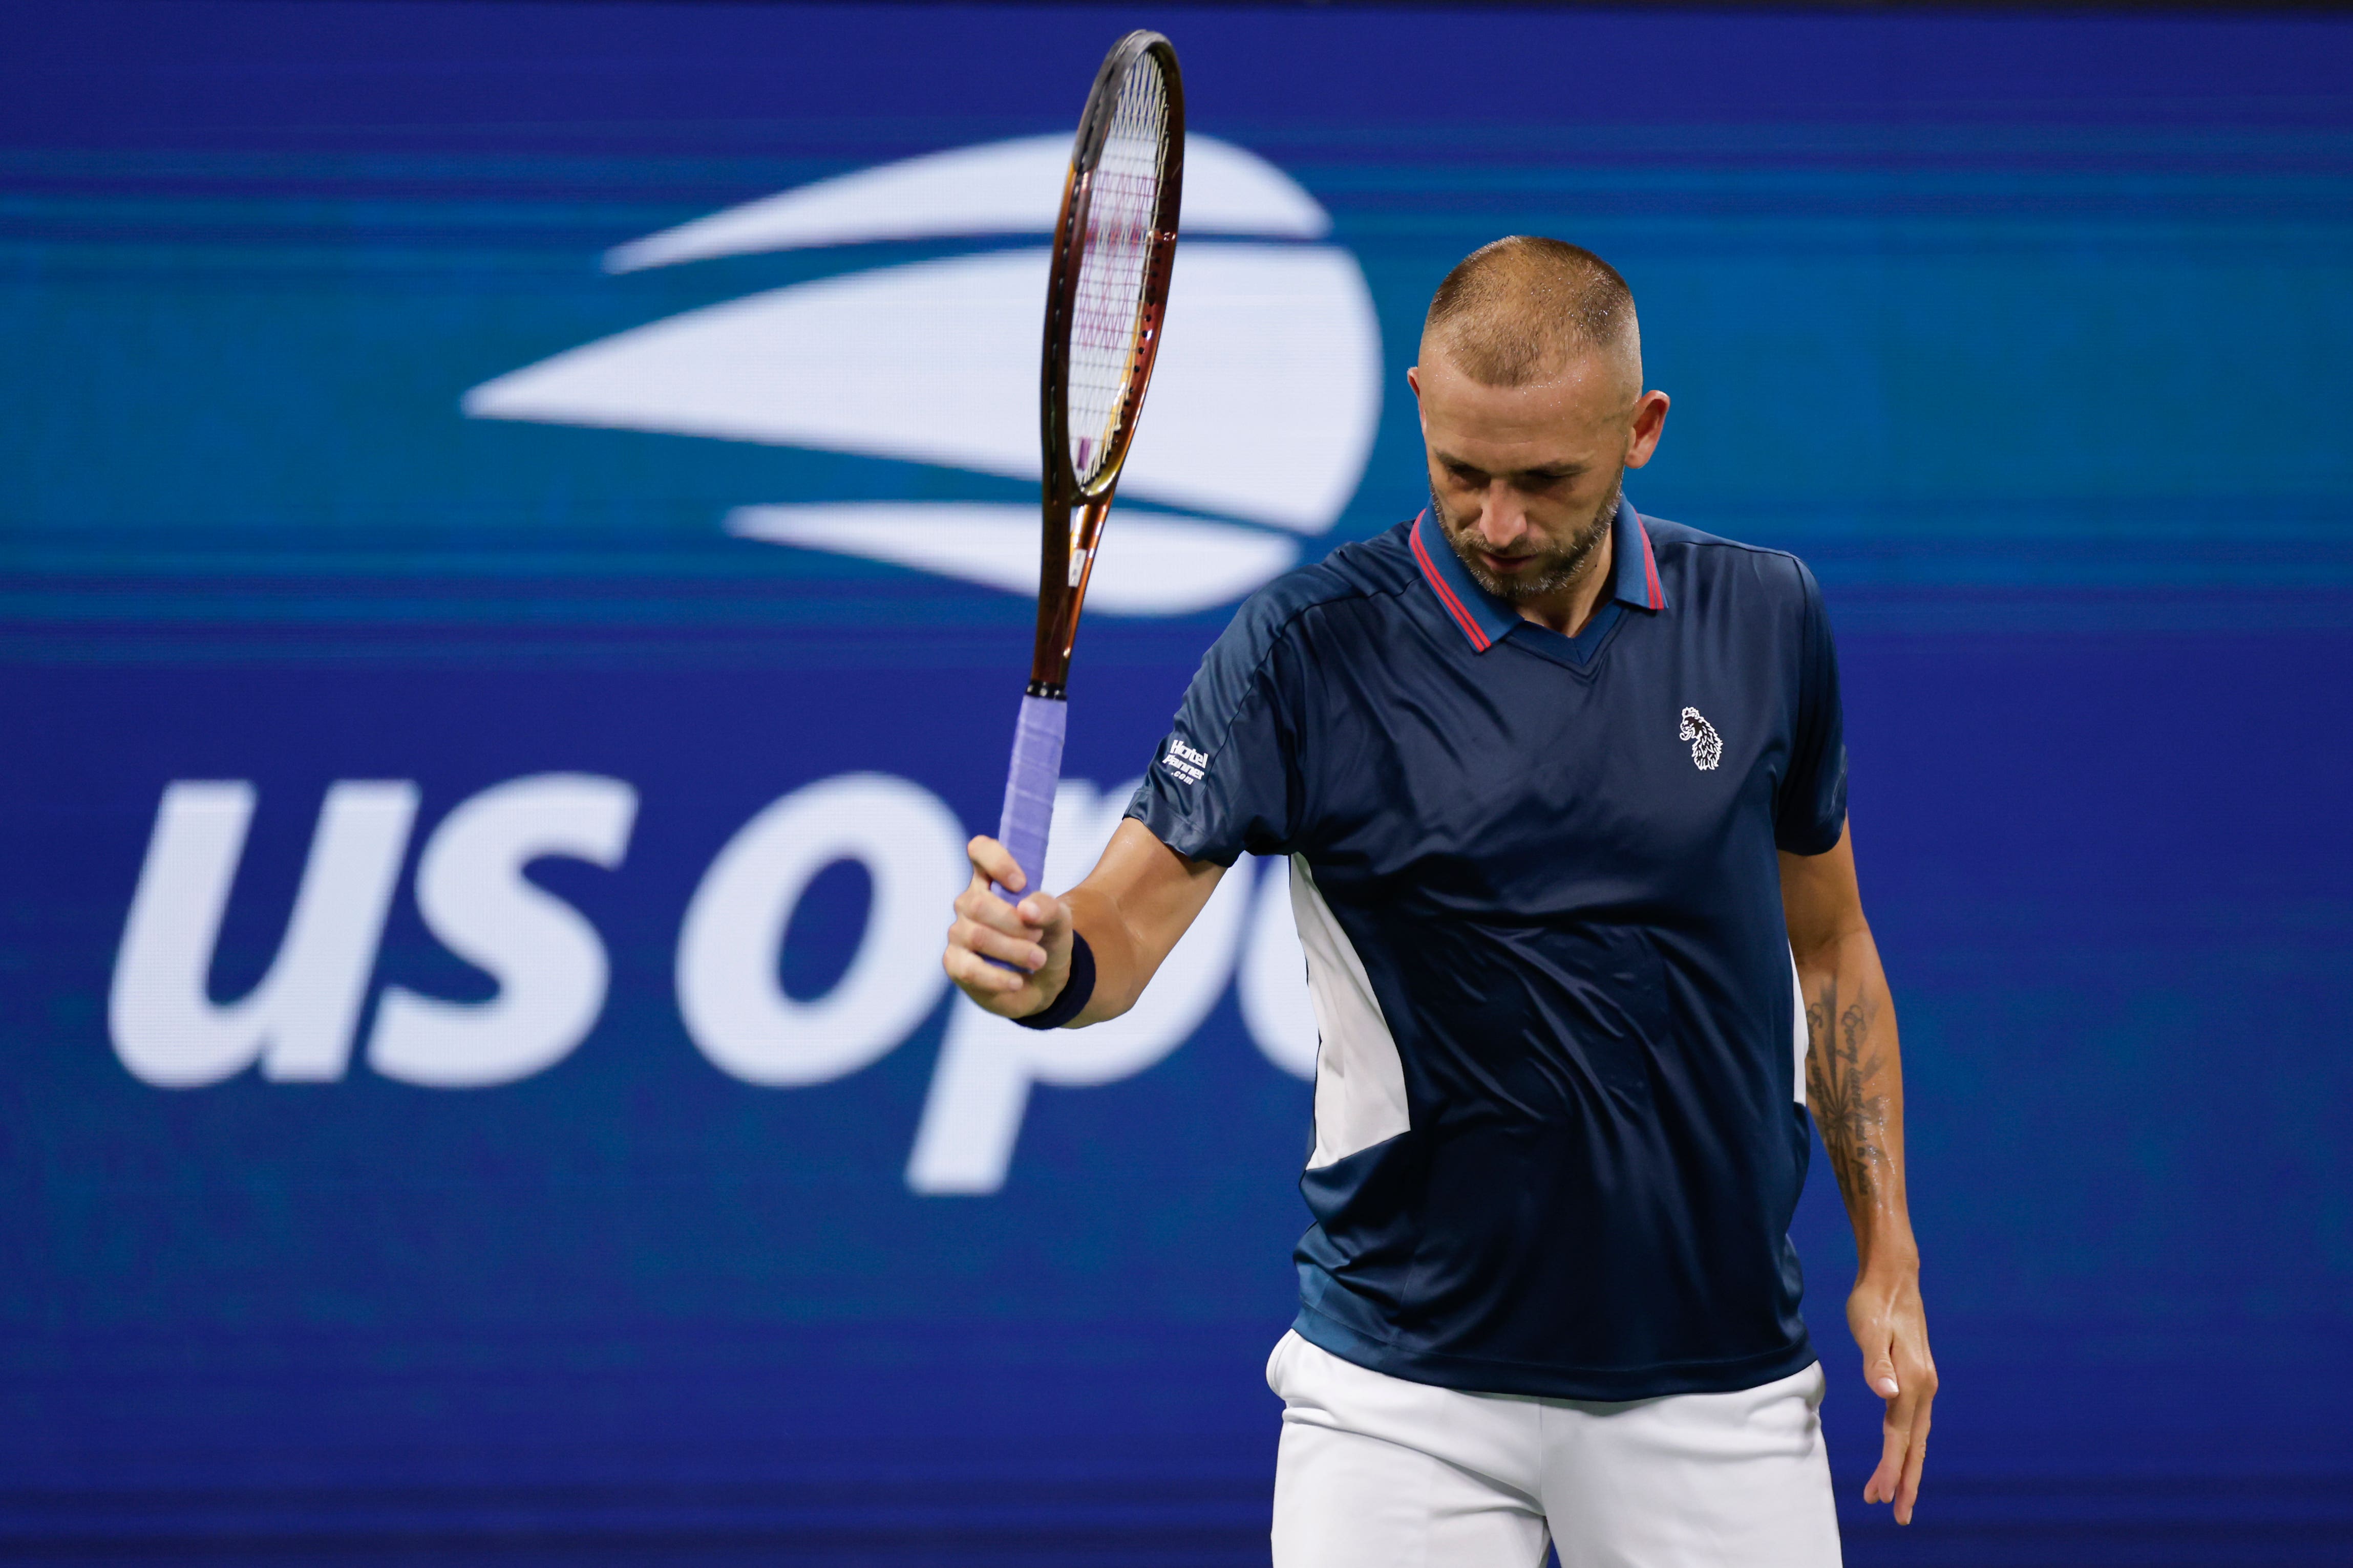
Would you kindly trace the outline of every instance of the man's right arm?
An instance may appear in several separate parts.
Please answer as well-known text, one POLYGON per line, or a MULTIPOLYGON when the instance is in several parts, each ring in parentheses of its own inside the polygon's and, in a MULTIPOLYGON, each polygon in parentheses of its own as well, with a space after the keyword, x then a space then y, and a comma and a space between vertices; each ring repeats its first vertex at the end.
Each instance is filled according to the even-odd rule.
POLYGON ((1205 906, 1225 868, 1213 861, 1190 859, 1173 851, 1139 821, 1123 820, 1094 869, 1081 884, 1060 898, 1039 889, 1009 903, 997 894, 991 882, 1021 891, 1021 874, 1009 853, 993 837, 976 837, 967 847, 974 878, 956 900, 943 964, 950 977, 984 1009, 1008 1017, 1026 1017, 1053 1005, 1070 979, 1073 931, 1083 934, 1094 962, 1094 988, 1089 1002, 1065 1026, 1080 1026, 1118 1016, 1132 1007, 1160 965, 1205 906), (994 957, 1018 966, 1010 972, 987 961, 994 957))
POLYGON ((1282 637, 1304 608, 1335 590, 1312 570, 1286 575, 1251 595, 1208 651, 1134 801, 1090 875, 1061 896, 1020 885, 1020 874, 1004 846, 987 837, 970 841, 971 881, 957 900, 944 961, 947 973, 980 1007, 1002 1016, 1071 1026, 1101 1022, 1126 1013, 1207 903, 1225 869, 1241 852, 1275 853, 1292 849, 1303 791, 1295 763, 1295 715, 1312 707, 1312 694, 1296 689, 1304 662, 1283 655, 1282 637), (1083 938, 1094 970, 1091 990, 1070 993, 1073 931, 1083 938), (1017 901, 998 896, 991 882, 1020 894, 1017 901))

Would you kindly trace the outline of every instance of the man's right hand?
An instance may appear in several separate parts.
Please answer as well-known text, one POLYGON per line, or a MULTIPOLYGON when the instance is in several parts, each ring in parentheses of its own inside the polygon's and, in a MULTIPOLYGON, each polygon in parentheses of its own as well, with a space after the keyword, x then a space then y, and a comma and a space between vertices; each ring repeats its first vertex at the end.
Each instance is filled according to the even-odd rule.
POLYGON ((968 888, 955 900, 955 920, 949 928, 943 966, 953 981, 982 1008, 1004 1017, 1023 1017, 1044 1010, 1060 994, 1069 976, 1073 929, 1066 901, 1041 890, 1027 891, 1018 904, 1006 902, 991 883, 1024 893, 1024 877, 1010 853, 996 839, 981 836, 970 841, 967 853, 974 872, 968 888), (1010 971, 990 962, 998 959, 1016 966, 1010 971))

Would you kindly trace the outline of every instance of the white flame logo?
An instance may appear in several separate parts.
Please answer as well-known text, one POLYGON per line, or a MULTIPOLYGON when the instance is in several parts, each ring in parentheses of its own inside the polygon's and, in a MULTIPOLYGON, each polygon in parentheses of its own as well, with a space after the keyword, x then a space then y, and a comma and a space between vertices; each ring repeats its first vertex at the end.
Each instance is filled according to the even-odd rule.
MULTIPOLYGON (((1188 139, 1183 225, 1166 337, 1145 418, 1123 475, 1122 499, 1179 509, 1190 517, 1123 507, 1092 583, 1090 607, 1119 615, 1179 615, 1232 601, 1296 562, 1300 537, 1328 531, 1351 499, 1367 461, 1380 407, 1380 343, 1370 291, 1352 254, 1325 243, 1329 216, 1288 175, 1241 148, 1198 134, 1188 139)), ((923 261, 790 286, 673 316, 575 348, 472 388, 461 405, 472 416, 664 432, 818 448, 1036 479, 1039 470, 1035 376, 1049 253, 1039 247, 923 261)), ((1066 136, 1039 136, 959 149, 872 168, 754 201, 614 248, 605 265, 618 273, 725 256, 887 240, 1050 233, 1069 151, 1066 136)), ((881 560, 1025 595, 1034 590, 1036 508, 976 502, 806 503, 738 506, 725 521, 736 535, 881 560)))

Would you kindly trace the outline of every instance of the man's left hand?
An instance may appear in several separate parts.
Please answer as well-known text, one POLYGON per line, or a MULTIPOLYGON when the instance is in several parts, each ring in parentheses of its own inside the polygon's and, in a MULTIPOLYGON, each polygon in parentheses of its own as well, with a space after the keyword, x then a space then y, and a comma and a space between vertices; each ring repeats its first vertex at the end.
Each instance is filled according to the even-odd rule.
POLYGON ((1911 1523, 1920 1483, 1937 1377, 1928 1343, 1916 1264, 1866 1270, 1849 1297, 1847 1310, 1850 1326, 1862 1353, 1865 1381, 1885 1403, 1882 1457, 1863 1492, 1865 1502, 1890 1501, 1898 1524, 1911 1523))

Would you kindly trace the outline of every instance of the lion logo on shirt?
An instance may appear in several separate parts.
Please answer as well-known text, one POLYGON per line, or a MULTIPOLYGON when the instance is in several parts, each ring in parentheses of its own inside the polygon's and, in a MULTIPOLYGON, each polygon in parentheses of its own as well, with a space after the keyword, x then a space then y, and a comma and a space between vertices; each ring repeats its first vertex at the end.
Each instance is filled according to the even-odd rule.
POLYGON ((1721 761, 1723 747, 1721 737, 1713 725, 1695 708, 1686 707, 1682 710, 1678 738, 1691 743, 1692 761, 1699 771, 1715 771, 1721 761))

